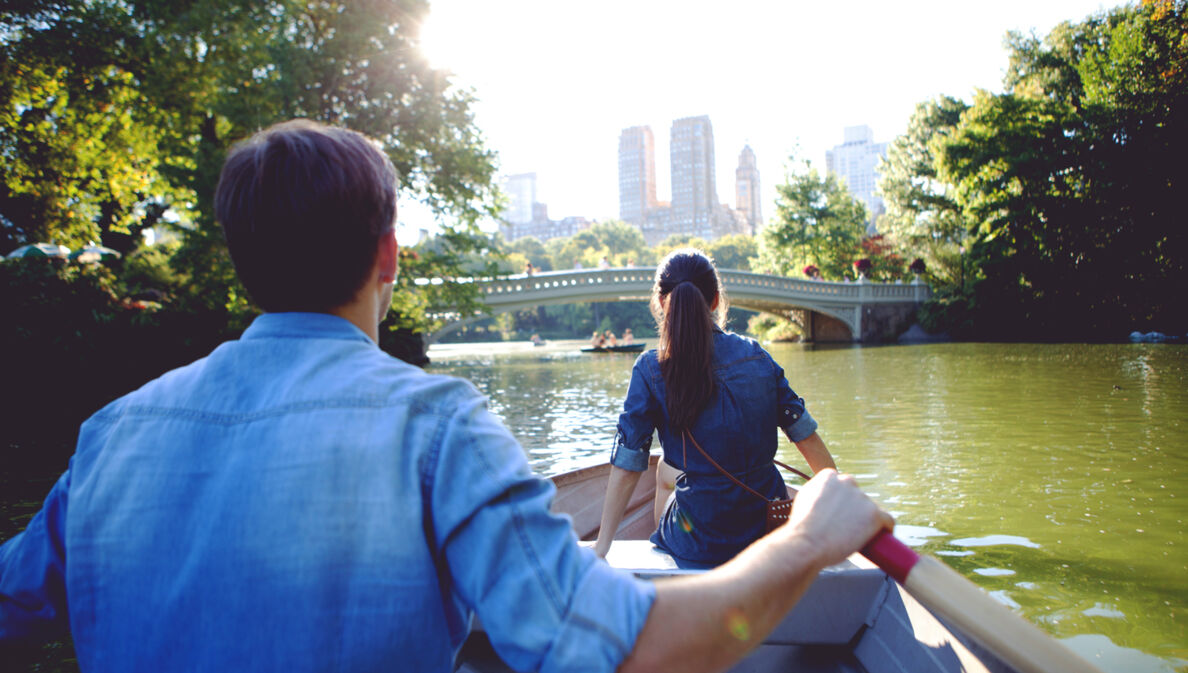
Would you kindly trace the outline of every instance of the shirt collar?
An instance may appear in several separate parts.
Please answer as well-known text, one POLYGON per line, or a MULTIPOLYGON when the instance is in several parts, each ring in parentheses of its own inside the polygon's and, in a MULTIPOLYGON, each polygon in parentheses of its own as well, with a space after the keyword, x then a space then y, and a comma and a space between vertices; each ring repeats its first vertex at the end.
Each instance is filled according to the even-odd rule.
POLYGON ((257 317, 243 333, 241 339, 245 340, 265 338, 306 338, 352 340, 359 340, 375 346, 373 342, 363 331, 346 319, 331 314, 321 313, 287 312, 283 313, 265 313, 257 317))

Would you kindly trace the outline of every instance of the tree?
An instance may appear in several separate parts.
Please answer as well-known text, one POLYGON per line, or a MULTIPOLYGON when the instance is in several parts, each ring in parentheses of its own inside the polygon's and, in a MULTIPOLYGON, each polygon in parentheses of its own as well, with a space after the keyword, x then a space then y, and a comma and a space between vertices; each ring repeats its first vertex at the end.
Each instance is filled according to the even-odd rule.
POLYGON ((932 284, 956 289, 961 277, 962 254, 971 237, 970 225, 956 201, 954 186, 939 179, 936 168, 936 144, 953 134, 968 106, 958 99, 943 96, 918 105, 909 122, 906 133, 893 141, 881 166, 879 185, 887 210, 880 218, 879 224, 890 243, 906 257, 917 257, 925 260, 932 284))
POLYGON ((717 267, 721 269, 732 269, 746 271, 751 270, 751 261, 758 255, 759 245, 755 237, 743 234, 731 234, 720 238, 708 244, 706 251, 711 255, 717 267))
POLYGON ((539 271, 549 271, 553 269, 548 253, 543 243, 535 237, 524 237, 503 246, 511 253, 519 253, 539 271))
MULTIPOLYGON (((419 52, 419 26, 429 7, 425 0, 277 0, 261 3, 238 0, 199 0, 178 4, 152 0, 34 1, 5 12, 0 28, 5 78, 0 90, 8 117, 0 118, 0 153, 22 152, 32 158, 6 173, 0 207, 17 239, 33 233, 80 239, 106 220, 131 232, 143 208, 149 218, 169 211, 187 213, 192 223, 173 262, 186 275, 190 292, 182 299, 191 309, 224 316, 232 323, 251 309, 233 273, 211 208, 218 171, 230 145, 277 121, 300 116, 351 128, 378 140, 399 171, 402 199, 418 199, 432 207, 459 256, 488 246, 475 223, 495 209, 494 158, 472 120, 473 93, 453 87, 447 75, 431 68, 419 52), (44 204, 42 181, 65 180, 65 205, 44 204), (92 158, 60 151, 93 137, 104 142, 92 158), (42 122, 39 134, 25 137, 25 126, 42 122), (102 163, 131 157, 130 168, 102 163), (80 211, 69 210, 76 202, 88 206, 80 211)), ((478 304, 466 287, 420 286, 427 304, 440 305, 446 292, 469 308, 478 304)), ((404 272, 418 273, 416 260, 404 272)))
POLYGON ((1188 240, 1177 195, 1188 180, 1182 156, 1188 147, 1188 39, 1185 2, 1150 2, 1137 7, 1120 7, 1077 24, 1061 24, 1042 41, 1011 34, 1007 43, 1012 51, 1007 92, 997 96, 981 91, 952 134, 935 143, 938 178, 954 186, 955 201, 971 223, 971 259, 977 264, 973 299, 982 336, 1012 336, 1025 326, 1050 338, 1083 338, 1157 327, 1179 331, 1188 323, 1173 302, 1187 289, 1188 240))
POLYGON ((806 264, 817 265, 826 278, 839 278, 847 273, 851 262, 858 256, 859 244, 865 231, 866 209, 833 174, 820 175, 807 160, 793 165, 786 173, 784 184, 777 186, 776 214, 761 232, 757 271, 788 276, 797 275, 806 264))
POLYGON ((708 251, 709 243, 703 239, 689 234, 670 234, 657 244, 653 249, 654 256, 658 263, 675 250, 686 248, 691 248, 704 251, 708 251))
POLYGON ((596 222, 587 229, 567 238, 549 240, 547 247, 555 269, 571 269, 580 261, 585 268, 595 268, 604 256, 615 266, 627 266, 628 261, 638 264, 651 264, 651 252, 638 227, 616 220, 609 220, 604 222, 596 222))
MULTIPOLYGON (((125 68, 60 49, 56 41, 43 40, 31 25, 54 15, 30 10, 29 14, 8 10, 0 18, 0 99, 0 211, 10 224, 0 232, 0 252, 28 242, 53 241, 75 248, 100 240, 126 253, 136 247, 142 230, 159 223, 170 205, 176 205, 173 216, 183 215, 193 193, 169 180, 170 171, 185 168, 185 158, 160 156, 158 146, 164 142, 166 115, 153 108, 140 91, 136 77, 125 68)), ((94 42, 108 37, 114 17, 96 7, 82 13, 88 22, 76 28, 94 42)))

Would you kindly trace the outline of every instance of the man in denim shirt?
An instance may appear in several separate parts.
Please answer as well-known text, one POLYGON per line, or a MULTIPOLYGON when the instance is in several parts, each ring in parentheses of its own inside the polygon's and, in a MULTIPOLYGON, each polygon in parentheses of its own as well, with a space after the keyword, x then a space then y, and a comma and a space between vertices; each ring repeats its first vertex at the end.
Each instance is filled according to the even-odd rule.
POLYGON ((237 273, 264 311, 240 338, 108 405, 84 424, 71 463, 25 531, 0 547, 0 644, 72 634, 82 671, 367 670, 449 671, 473 613, 480 618, 501 658, 519 671, 714 670, 727 666, 756 643, 731 637, 725 616, 748 618, 756 637, 769 631, 825 565, 835 563, 892 522, 849 482, 830 471, 803 490, 792 522, 711 574, 653 585, 616 572, 576 543, 567 519, 548 513, 553 487, 530 473, 521 448, 471 385, 458 379, 429 375, 378 350, 378 323, 390 305, 397 269, 394 169, 382 152, 358 134, 301 121, 272 126, 230 153, 215 202, 237 273))

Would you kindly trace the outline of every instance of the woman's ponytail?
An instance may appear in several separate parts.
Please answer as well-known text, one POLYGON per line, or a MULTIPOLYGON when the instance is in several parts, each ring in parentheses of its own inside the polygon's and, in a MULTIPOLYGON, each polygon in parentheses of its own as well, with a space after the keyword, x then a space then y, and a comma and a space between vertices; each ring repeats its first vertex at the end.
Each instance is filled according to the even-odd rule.
POLYGON ((671 429, 678 433, 690 428, 707 405, 714 391, 713 362, 713 335, 715 327, 725 314, 725 303, 717 273, 707 256, 697 250, 679 250, 670 254, 659 266, 653 289, 652 309, 660 331, 659 362, 667 390, 666 403, 671 429), (716 303, 717 314, 711 307, 716 303))

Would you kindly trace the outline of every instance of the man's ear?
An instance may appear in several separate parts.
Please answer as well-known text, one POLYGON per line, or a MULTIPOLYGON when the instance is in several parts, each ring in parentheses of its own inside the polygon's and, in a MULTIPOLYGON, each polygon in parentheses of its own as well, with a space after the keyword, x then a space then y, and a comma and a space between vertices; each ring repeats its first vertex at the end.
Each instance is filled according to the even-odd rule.
POLYGON ((395 283, 399 269, 399 263, 398 259, 399 247, 394 230, 380 237, 377 257, 378 275, 378 280, 383 283, 395 283))

